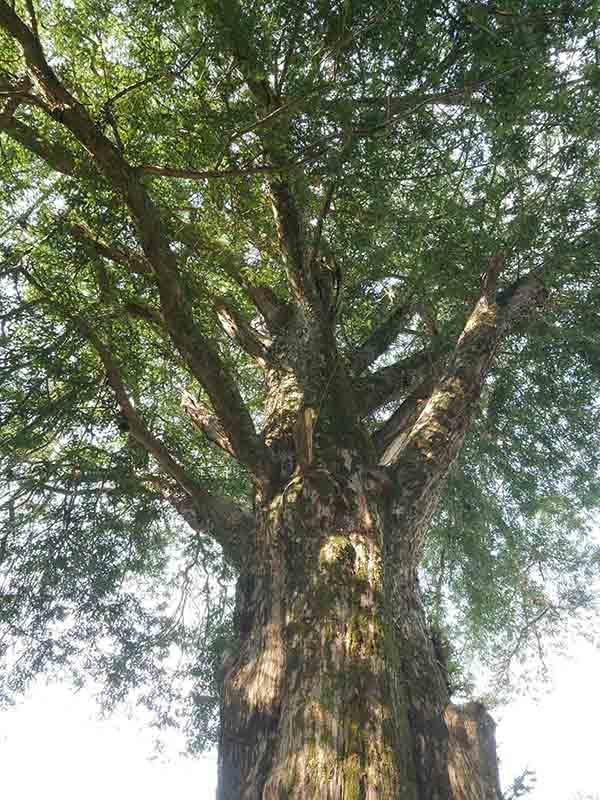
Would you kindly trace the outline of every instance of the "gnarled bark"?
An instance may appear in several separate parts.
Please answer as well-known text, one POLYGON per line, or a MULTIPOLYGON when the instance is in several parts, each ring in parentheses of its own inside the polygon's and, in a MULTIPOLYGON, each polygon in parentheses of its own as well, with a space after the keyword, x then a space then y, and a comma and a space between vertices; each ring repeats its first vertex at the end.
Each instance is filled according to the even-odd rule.
POLYGON ((327 800, 451 800, 490 800, 487 761, 479 773, 477 764, 485 748, 472 733, 471 717, 449 704, 445 676, 436 655, 420 601, 416 572, 412 564, 387 576, 383 549, 386 499, 356 455, 343 450, 331 464, 296 472, 282 490, 258 503, 256 553, 241 575, 238 594, 236 648, 224 665, 224 676, 218 800, 307 800, 321 797, 327 800), (455 777, 465 764, 465 779, 455 777))

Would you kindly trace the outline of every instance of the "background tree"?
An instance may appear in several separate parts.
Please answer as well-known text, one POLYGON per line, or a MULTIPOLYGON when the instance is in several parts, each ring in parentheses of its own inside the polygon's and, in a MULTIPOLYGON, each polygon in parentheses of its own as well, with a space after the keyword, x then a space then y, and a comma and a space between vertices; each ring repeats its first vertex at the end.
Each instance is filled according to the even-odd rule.
POLYGON ((513 659, 553 638, 577 611, 590 607, 599 554, 587 534, 598 499, 600 328, 598 289, 598 12, 590 3, 304 2, 14 2, 0 1, 3 262, 1 614, 7 697, 39 672, 60 669, 104 679, 109 704, 134 691, 168 724, 183 714, 195 748, 220 738, 219 798, 493 798, 499 790, 491 719, 480 702, 452 705, 451 695, 465 693, 466 652, 493 666, 505 686, 513 659), (236 577, 235 603, 227 592, 236 577))

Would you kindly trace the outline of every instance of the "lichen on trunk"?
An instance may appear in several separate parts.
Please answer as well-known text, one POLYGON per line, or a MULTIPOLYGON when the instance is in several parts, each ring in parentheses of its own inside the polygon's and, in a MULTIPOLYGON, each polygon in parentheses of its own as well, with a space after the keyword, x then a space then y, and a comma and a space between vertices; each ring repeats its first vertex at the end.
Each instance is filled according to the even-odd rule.
POLYGON ((445 680, 425 623, 414 569, 406 572, 401 606, 385 576, 383 550, 386 499, 362 467, 356 455, 343 450, 331 463, 296 472, 283 489, 257 508, 257 547, 242 582, 244 589, 238 593, 238 651, 225 665, 218 800, 306 800, 319 797, 328 800, 449 800, 451 793, 448 766, 448 733, 443 714, 448 702, 445 680))

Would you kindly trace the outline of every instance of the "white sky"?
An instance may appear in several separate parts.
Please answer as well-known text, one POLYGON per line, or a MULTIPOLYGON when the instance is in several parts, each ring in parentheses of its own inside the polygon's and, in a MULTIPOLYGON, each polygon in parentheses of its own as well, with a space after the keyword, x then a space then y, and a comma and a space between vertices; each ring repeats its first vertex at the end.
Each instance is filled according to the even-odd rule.
MULTIPOLYGON (((168 763, 148 759, 152 751, 153 732, 140 728, 140 721, 121 715, 103 721, 97 719, 97 710, 89 696, 82 692, 73 695, 65 687, 40 685, 18 707, 0 714, 0 783, 3 800, 82 800, 131 800, 135 798, 162 800, 166 797, 176 797, 180 800, 211 800, 215 794, 216 774, 214 757, 193 760, 181 757, 168 763)), ((580 641, 572 641, 569 657, 555 658, 551 663, 554 680, 552 691, 537 702, 521 699, 502 712, 496 712, 502 771, 505 787, 513 776, 527 766, 537 771, 536 789, 526 800, 569 800, 577 791, 600 794, 600 739, 598 724, 600 717, 600 638, 595 645, 580 641)))

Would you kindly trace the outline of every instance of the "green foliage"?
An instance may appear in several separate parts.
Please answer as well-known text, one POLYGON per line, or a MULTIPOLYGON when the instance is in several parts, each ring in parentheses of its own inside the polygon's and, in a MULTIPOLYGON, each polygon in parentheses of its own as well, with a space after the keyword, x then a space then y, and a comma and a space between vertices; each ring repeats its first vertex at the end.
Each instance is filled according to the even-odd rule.
MULTIPOLYGON (((481 273, 499 249, 508 253, 502 288, 543 264, 552 296, 541 319, 522 327, 505 342, 487 383, 479 415, 451 476, 428 540, 422 580, 431 616, 458 649, 476 653, 505 677, 511 660, 556 633, 579 611, 590 608, 600 559, 589 530, 600 501, 600 285, 597 4, 507 0, 501 8, 482 3, 278 0, 245 3, 238 17, 227 2, 40 0, 36 5, 41 41, 59 77, 91 114, 97 126, 140 173, 171 239, 195 324, 214 344, 257 422, 261 420, 265 378, 250 357, 227 338, 207 297, 218 292, 245 321, 260 327, 254 308, 230 272, 233 263, 252 286, 269 286, 280 299, 289 295, 265 176, 285 175, 315 222, 330 184, 335 184, 333 208, 324 223, 322 249, 334 255, 342 276, 337 339, 346 356, 407 297, 416 297, 434 313, 440 345, 454 343, 479 293, 481 273), (271 86, 282 106, 260 117, 248 83, 271 86), (233 171, 225 178, 183 178, 143 170, 150 165, 182 171, 233 171), (266 158, 265 141, 279 158, 266 158)), ((249 478, 235 462, 206 442, 179 408, 183 389, 207 399, 168 339, 132 307, 160 308, 159 288, 143 271, 127 270, 72 233, 81 224, 115 250, 137 249, 136 231, 121 201, 73 135, 33 104, 23 103, 14 117, 71 161, 69 170, 56 171, 5 130, 1 146, 0 455, 0 616, 4 698, 21 689, 38 672, 58 669, 105 679, 109 705, 133 690, 166 724, 186 718, 194 748, 214 738, 218 675, 231 631, 230 569, 212 542, 174 519, 164 502, 156 464, 119 428, 120 410, 85 330, 91 328, 110 348, 139 415, 191 478, 215 493, 249 506, 249 478)), ((415 314, 384 360, 391 361, 421 349, 430 335, 422 318, 415 314)), ((4 34, 0 36, 0 71, 11 79, 24 72, 19 48, 4 34)), ((28 20, 27 3, 16 2, 17 13, 28 20)))

